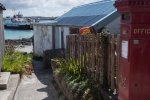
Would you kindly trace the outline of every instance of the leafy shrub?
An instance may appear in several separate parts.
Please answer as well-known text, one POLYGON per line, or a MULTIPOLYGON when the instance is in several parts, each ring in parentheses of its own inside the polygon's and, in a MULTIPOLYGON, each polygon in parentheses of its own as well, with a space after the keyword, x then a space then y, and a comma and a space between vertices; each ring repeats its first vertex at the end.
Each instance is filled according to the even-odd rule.
MULTIPOLYGON (((95 100, 95 97, 94 99, 92 92, 91 94, 90 80, 86 78, 83 74, 83 68, 80 63, 79 60, 72 58, 70 58, 66 60, 62 59, 57 59, 56 61, 58 62, 56 62, 59 67, 54 70, 54 74, 60 77, 64 77, 63 78, 68 86, 71 90, 74 96, 74 99, 77 100, 84 100, 86 97, 86 100, 95 100)), ((83 57, 80 59, 84 59, 83 57)))
POLYGON ((60 74, 67 73, 71 75, 80 76, 81 76, 82 72, 82 67, 79 61, 79 60, 71 58, 70 58, 66 60, 62 59, 58 59, 57 61, 57 65, 60 67, 55 71, 55 73, 59 74, 62 73, 60 74), (61 73, 58 73, 59 72, 61 73))
POLYGON ((10 46, 6 48, 5 51, 5 52, 3 60, 3 64, 2 71, 8 72, 17 73, 21 74, 26 72, 26 69, 30 69, 28 68, 32 66, 30 65, 31 63, 31 55, 29 54, 24 54, 20 52, 15 52, 13 46, 10 46))

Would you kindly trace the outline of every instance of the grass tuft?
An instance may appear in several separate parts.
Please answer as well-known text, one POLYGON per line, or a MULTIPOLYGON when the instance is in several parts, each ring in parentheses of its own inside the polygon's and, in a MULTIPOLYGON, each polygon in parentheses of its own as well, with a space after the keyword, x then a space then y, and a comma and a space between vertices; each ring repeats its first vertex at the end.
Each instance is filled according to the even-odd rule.
POLYGON ((30 69, 28 68, 31 67, 31 58, 32 58, 31 54, 27 54, 15 51, 13 46, 11 45, 12 46, 8 46, 5 48, 5 52, 3 60, 3 64, 2 71, 5 72, 17 73, 21 74, 26 73, 26 69, 30 69))

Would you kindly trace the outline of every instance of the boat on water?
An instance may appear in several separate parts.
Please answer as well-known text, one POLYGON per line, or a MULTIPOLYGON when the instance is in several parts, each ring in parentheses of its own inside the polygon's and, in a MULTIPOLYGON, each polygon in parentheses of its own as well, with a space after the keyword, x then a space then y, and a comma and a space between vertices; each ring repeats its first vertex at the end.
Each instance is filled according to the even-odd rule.
POLYGON ((33 28, 33 23, 36 21, 32 20, 34 19, 28 18, 23 17, 23 15, 19 13, 17 14, 12 17, 6 17, 4 20, 4 27, 7 29, 12 29, 27 30, 32 30, 33 28))

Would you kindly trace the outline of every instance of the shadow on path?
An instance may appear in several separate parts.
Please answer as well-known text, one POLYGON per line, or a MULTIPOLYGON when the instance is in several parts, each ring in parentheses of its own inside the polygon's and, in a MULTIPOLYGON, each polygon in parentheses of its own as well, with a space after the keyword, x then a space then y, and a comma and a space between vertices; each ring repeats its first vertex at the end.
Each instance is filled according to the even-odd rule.
POLYGON ((50 69, 45 69, 43 65, 44 65, 42 61, 33 61, 33 69, 36 76, 39 81, 47 87, 37 89, 38 92, 46 92, 48 96, 49 97, 45 97, 44 99, 41 100, 58 100, 57 93, 57 92, 54 87, 52 81, 53 81, 52 70, 50 69))

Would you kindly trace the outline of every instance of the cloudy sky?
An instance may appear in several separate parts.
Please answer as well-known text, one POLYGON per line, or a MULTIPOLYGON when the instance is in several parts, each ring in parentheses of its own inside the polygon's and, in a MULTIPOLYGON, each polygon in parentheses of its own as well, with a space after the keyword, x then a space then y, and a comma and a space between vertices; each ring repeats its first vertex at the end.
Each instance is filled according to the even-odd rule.
POLYGON ((20 11, 24 16, 59 16, 71 9, 72 7, 84 4, 94 2, 99 1, 101 0, 0 0, 0 4, 1 3, 5 6, 7 10, 4 12, 4 16, 12 16, 14 14, 14 10, 13 10, 14 8, 16 13, 20 11))

